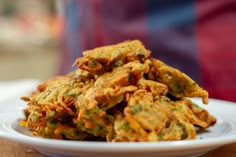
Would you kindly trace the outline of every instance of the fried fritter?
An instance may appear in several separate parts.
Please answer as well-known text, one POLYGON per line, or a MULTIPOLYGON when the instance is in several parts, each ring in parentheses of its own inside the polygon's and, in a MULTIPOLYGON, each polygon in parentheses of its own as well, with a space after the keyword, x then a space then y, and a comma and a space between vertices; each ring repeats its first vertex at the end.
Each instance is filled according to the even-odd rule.
POLYGON ((75 61, 75 65, 76 63, 80 69, 86 70, 94 74, 101 74, 105 72, 113 70, 112 69, 112 68, 121 66, 129 62, 131 62, 137 60, 143 63, 144 61, 150 57, 150 51, 146 49, 145 48, 142 43, 138 40, 133 40, 129 41, 125 41, 115 45, 105 46, 93 49, 94 50, 88 50, 83 52, 84 57, 80 58, 79 58, 75 61))
POLYGON ((87 75, 82 75, 78 78, 74 78, 75 75, 70 74, 66 76, 58 76, 51 79, 43 83, 38 86, 37 91, 33 92, 31 96, 21 98, 28 103, 28 107, 24 110, 26 117, 26 121, 20 123, 23 125, 32 129, 32 131, 35 135, 40 136, 51 138, 58 138, 62 139, 62 138, 78 140, 79 139, 81 140, 90 134, 80 131, 73 123, 73 118, 77 117, 76 109, 74 104, 80 94, 88 89, 94 83, 93 79, 85 79, 87 75))
POLYGON ((165 84, 161 83, 151 80, 147 80, 143 78, 139 80, 138 85, 139 88, 144 89, 153 93, 154 96, 166 95, 168 91, 168 87, 165 84))
POLYGON ((184 73, 180 71, 179 70, 167 65, 159 60, 155 59, 152 59, 152 67, 149 73, 151 74, 150 79, 154 79, 155 81, 160 82, 167 85, 168 87, 168 92, 175 97, 179 98, 186 97, 202 97, 204 105, 208 103, 208 92, 204 90, 194 81, 188 76, 184 73))
POLYGON ((135 62, 130 62, 120 67, 114 68, 112 72, 105 73, 98 77, 93 87, 92 87, 79 96, 76 105, 79 113, 77 122, 80 127, 84 130, 97 136, 106 136, 107 132, 111 133, 113 129, 112 125, 114 122, 114 118, 112 118, 108 115, 106 115, 106 110, 110 109, 125 99, 126 93, 132 92, 137 89, 136 85, 138 81, 142 76, 144 72, 147 72, 149 67, 144 64, 137 62, 139 61, 133 61, 135 62), (102 128, 101 130, 101 126, 107 126, 102 128), (108 118, 111 121, 107 121, 108 118), (89 123, 89 125, 86 124, 89 123), (103 124, 106 123, 106 125, 103 124))
POLYGON ((160 98, 155 98, 151 92, 141 89, 139 89, 132 94, 129 99, 127 106, 124 110, 124 115, 120 114, 118 115, 114 124, 116 135, 113 141, 130 141, 134 142, 141 141, 161 141, 195 139, 196 137, 196 132, 194 126, 197 125, 203 128, 208 127, 216 122, 215 118, 209 115, 207 111, 197 106, 195 107, 200 109, 198 111, 204 115, 199 116, 193 108, 194 103, 188 99, 184 99, 177 101, 173 101, 164 96, 158 97, 160 98), (202 117, 206 117, 203 121, 202 117))
POLYGON ((85 51, 83 57, 76 59, 75 64, 78 64, 78 69, 66 75, 55 77, 39 85, 36 91, 29 96, 21 98, 28 104, 25 110, 25 119, 20 121, 21 125, 29 128, 34 135, 48 138, 74 140, 101 140, 117 142, 122 142, 127 141, 138 142, 183 140, 196 138, 196 133, 195 126, 202 128, 208 128, 216 123, 216 119, 206 110, 193 103, 189 98, 201 96, 204 104, 208 103, 208 93, 187 75, 176 69, 156 59, 150 57, 150 51, 145 48, 141 42, 137 40, 123 42, 109 46, 105 46, 85 51))

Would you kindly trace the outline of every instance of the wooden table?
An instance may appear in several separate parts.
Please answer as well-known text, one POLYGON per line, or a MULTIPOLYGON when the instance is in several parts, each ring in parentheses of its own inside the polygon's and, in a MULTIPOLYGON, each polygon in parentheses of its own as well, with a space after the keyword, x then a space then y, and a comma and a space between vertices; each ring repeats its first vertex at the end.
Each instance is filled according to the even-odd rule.
MULTIPOLYGON (((46 156, 39 153, 31 148, 28 147, 21 144, 3 139, 0 139, 0 157, 46 157, 46 156)), ((233 144, 225 146, 222 147, 212 151, 200 157, 236 157, 236 143, 233 144)))

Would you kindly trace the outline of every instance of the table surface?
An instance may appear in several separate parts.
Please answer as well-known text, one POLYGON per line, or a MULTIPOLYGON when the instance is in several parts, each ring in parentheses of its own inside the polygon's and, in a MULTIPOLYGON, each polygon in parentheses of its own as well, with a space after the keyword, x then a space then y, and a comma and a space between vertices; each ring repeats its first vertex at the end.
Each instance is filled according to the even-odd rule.
MULTIPOLYGON (((4 139, 0 139, 0 157, 45 157, 47 156, 43 155, 29 147, 23 145, 16 142, 9 141, 4 139)), ((227 145, 212 151, 207 153, 207 154, 202 155, 201 157, 236 157, 236 143, 228 145, 227 145)))

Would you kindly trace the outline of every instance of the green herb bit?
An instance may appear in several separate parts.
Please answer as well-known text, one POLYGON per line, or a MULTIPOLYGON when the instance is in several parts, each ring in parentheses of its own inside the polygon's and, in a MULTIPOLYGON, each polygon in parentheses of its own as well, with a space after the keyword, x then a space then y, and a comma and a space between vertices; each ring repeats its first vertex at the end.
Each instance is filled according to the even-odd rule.
POLYGON ((78 95, 74 93, 69 93, 67 94, 66 95, 66 96, 75 97, 78 95))
POLYGON ((92 67, 96 67, 97 66, 97 62, 94 60, 90 62, 90 64, 92 67))
POLYGON ((30 116, 30 120, 31 119, 33 123, 37 123, 39 119, 39 115, 35 113, 34 113, 30 116))
POLYGON ((185 125, 183 123, 177 122, 177 126, 183 128, 185 128, 185 125))
POLYGON ((55 114, 57 112, 53 111, 51 111, 47 113, 46 118, 47 119, 52 119, 52 118, 55 114))
POLYGON ((163 140, 164 138, 163 139, 163 135, 160 131, 157 136, 159 137, 159 140, 163 140))
POLYGON ((133 105, 135 106, 131 106, 131 110, 132 114, 135 114, 133 115, 137 114, 137 113, 142 111, 143 109, 144 108, 140 105, 133 105))
POLYGON ((116 67, 124 65, 122 64, 124 63, 120 60, 116 61, 114 63, 115 68, 116 67))
POLYGON ((96 128, 96 132, 101 132, 105 129, 104 126, 103 126, 99 124, 98 124, 96 128))
POLYGON ((129 131, 131 129, 128 123, 124 123, 122 126, 122 129, 126 130, 124 131, 129 131))

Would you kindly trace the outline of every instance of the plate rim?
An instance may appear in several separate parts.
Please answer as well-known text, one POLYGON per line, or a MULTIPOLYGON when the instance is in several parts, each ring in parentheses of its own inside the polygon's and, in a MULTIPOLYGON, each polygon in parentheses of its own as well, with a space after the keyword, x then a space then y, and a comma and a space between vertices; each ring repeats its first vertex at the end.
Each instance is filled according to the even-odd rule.
MULTIPOLYGON (((140 152, 144 152, 151 151, 155 150, 155 152, 160 151, 164 152, 165 151, 176 151, 185 149, 193 149, 209 147, 219 147, 227 144, 236 143, 236 131, 231 135, 222 136, 215 138, 198 139, 178 141, 171 141, 149 142, 118 142, 113 143, 109 142, 81 141, 69 141, 65 140, 47 139, 39 137, 34 137, 23 134, 11 128, 11 129, 15 131, 8 132, 4 131, 2 124, 4 120, 0 118, 0 138, 4 138, 10 140, 25 144, 27 145, 36 147, 37 146, 48 148, 56 149, 73 150, 77 149, 77 151, 91 151, 91 148, 93 148, 93 152, 104 152, 104 150, 107 152, 112 152, 116 151, 117 152, 121 150, 124 152, 133 152, 131 151, 140 152)), ((216 102, 215 105, 218 103, 224 103, 228 106, 232 106, 236 108, 236 103, 228 101, 216 99, 209 98, 209 102, 216 102)), ((15 116, 12 120, 7 122, 8 126, 13 124, 15 116)), ((195 101, 199 101, 202 99, 195 98, 194 97, 195 101)), ((0 113, 0 116, 4 114, 9 114, 9 112, 5 113, 0 113)), ((19 113, 18 109, 14 112, 10 112, 12 114, 18 111, 18 115, 19 113)), ((214 105, 213 103, 208 105, 214 105)), ((236 125, 236 121, 234 121, 236 125)))

